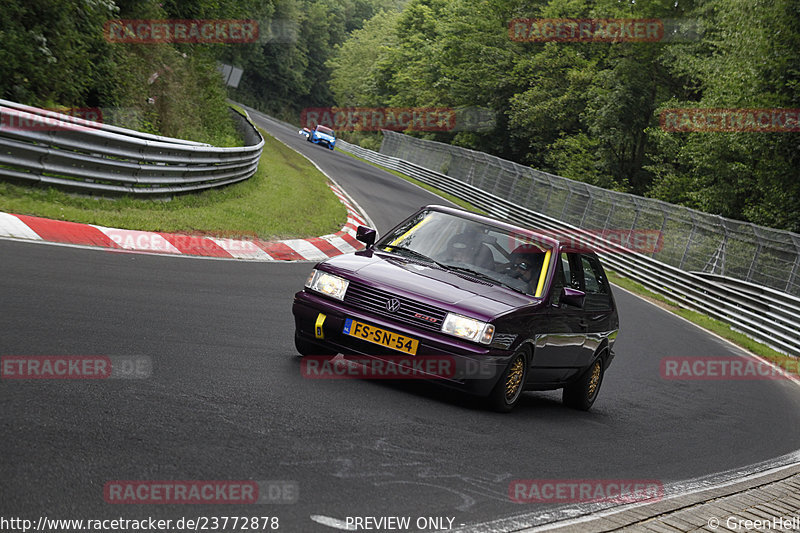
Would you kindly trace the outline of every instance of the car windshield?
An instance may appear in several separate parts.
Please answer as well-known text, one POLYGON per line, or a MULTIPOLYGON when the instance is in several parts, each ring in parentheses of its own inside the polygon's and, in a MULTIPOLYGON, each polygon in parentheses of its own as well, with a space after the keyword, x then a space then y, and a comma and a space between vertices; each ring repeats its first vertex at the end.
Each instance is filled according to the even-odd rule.
POLYGON ((334 135, 334 131, 331 129, 324 126, 317 126, 317 131, 328 135, 334 135))
POLYGON ((423 211, 382 238, 376 246, 378 250, 417 260, 427 261, 440 267, 505 286, 532 296, 541 297, 551 257, 551 246, 536 239, 534 235, 524 232, 510 232, 506 229, 464 218, 453 214, 430 210, 423 211))

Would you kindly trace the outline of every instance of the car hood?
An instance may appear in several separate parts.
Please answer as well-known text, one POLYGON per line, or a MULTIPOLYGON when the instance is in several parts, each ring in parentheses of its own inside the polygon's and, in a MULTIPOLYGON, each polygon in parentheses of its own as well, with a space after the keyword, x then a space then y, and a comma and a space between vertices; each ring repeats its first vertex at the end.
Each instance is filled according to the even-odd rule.
POLYGON ((497 317, 523 306, 541 306, 542 300, 513 290, 465 275, 458 275, 422 261, 411 260, 364 251, 339 256, 329 259, 320 265, 322 269, 354 281, 407 296, 451 311, 460 313, 486 321, 497 317))
POLYGON ((316 137, 326 140, 331 141, 335 139, 333 136, 323 133, 316 131, 318 132, 315 132, 316 137))

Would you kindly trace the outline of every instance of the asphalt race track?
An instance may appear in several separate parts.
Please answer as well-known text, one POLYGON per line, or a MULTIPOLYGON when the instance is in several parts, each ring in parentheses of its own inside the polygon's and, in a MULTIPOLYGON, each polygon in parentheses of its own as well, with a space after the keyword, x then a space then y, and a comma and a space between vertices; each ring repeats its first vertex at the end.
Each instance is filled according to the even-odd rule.
POLYGON ((381 234, 392 228, 423 205, 432 204, 451 205, 448 201, 389 173, 377 170, 370 165, 362 163, 343 153, 336 151, 332 152, 326 148, 307 142, 305 137, 298 134, 298 128, 290 127, 250 108, 246 108, 257 125, 263 128, 294 149, 308 156, 328 175, 339 183, 367 213, 381 234))
MULTIPOLYGON (((450 517, 454 528, 508 530, 509 526, 480 524, 517 515, 546 517, 557 505, 513 504, 508 497, 511 479, 605 479, 658 480, 666 485, 756 464, 800 450, 800 387, 790 381, 671 381, 660 378, 660 360, 672 356, 727 356, 741 353, 725 342, 622 290, 615 290, 622 326, 615 357, 593 410, 585 414, 562 407, 559 393, 527 393, 514 413, 504 416, 484 410, 478 401, 418 383, 303 379, 293 345, 292 298, 307 276, 311 263, 261 263, 154 256, 0 240, 0 355, 77 355, 148 356, 153 364, 150 378, 97 380, 0 380, 1 461, 0 514, 5 517, 76 519, 223 516, 278 516, 281 532, 334 531, 331 525, 359 516, 450 517), (300 489, 298 503, 258 505, 111 505, 104 500, 103 487, 112 480, 279 480, 295 482, 300 489)), ((309 144, 293 130, 253 112, 257 123, 311 158, 361 205, 382 233, 419 206, 443 201, 416 187, 336 151, 309 144)))

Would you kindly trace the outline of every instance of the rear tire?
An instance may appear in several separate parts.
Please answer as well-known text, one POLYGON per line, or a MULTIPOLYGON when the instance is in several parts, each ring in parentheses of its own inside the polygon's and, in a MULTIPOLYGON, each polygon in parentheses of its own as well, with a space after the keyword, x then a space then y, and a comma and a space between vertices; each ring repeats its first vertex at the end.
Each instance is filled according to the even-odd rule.
POLYGON ((506 413, 511 412, 518 403, 522 395, 527 377, 530 353, 528 348, 523 347, 513 355, 509 364, 501 376, 488 398, 488 402, 491 409, 498 412, 506 413))
POLYGON ((594 361, 586 371, 573 383, 564 387, 562 398, 563 403, 569 407, 580 410, 587 411, 591 408, 597 397, 602 383, 605 367, 603 353, 594 360, 594 361))

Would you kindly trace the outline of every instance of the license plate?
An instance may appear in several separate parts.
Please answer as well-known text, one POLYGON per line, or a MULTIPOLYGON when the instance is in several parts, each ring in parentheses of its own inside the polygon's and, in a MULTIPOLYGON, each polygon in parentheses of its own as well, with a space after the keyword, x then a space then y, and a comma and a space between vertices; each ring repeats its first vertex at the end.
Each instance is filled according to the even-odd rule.
POLYGON ((356 321, 352 319, 346 319, 344 326, 343 333, 369 342, 387 347, 413 355, 415 355, 418 347, 419 341, 378 327, 356 321))

